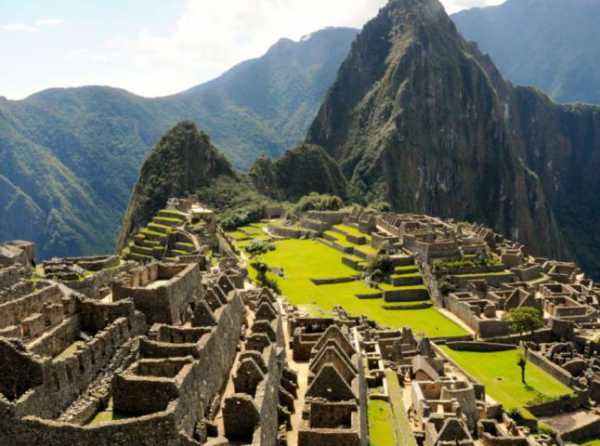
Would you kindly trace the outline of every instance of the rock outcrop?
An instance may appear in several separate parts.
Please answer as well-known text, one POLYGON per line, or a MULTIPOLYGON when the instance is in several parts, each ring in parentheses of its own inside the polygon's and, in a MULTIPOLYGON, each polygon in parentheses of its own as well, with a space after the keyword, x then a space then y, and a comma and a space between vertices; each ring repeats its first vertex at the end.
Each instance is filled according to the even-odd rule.
POLYGON ((305 144, 289 151, 275 162, 265 157, 260 158, 254 165, 249 174, 250 178, 259 192, 267 196, 280 200, 286 200, 295 201, 312 192, 336 195, 345 198, 347 186, 346 180, 336 161, 329 156, 322 147, 305 144))
POLYGON ((586 230, 589 240, 597 240, 600 228, 591 228, 591 222, 600 213, 586 209, 593 219, 565 218, 565 206, 573 210, 598 201, 590 191, 599 189, 597 176, 587 176, 587 172, 597 168, 600 155, 600 109, 582 106, 574 107, 556 105, 539 92, 526 88, 516 88, 504 81, 492 61, 463 39, 437 0, 391 0, 365 28, 354 43, 349 56, 342 66, 337 79, 308 133, 307 142, 320 145, 339 163, 350 182, 353 193, 369 200, 382 199, 389 201, 395 210, 426 213, 481 222, 528 245, 533 253, 563 258, 575 253, 590 273, 600 274, 599 261, 588 258, 580 245, 569 236, 570 231, 586 230))
POLYGON ((212 145, 208 136, 204 133, 199 131, 192 122, 184 121, 177 125, 163 137, 147 158, 142 167, 140 176, 131 196, 128 209, 125 215, 118 245, 120 250, 124 245, 127 239, 134 233, 149 222, 152 217, 160 210, 164 208, 169 198, 177 196, 184 197, 194 193, 200 188, 208 185, 220 177, 237 178, 230 164, 220 152, 212 145))

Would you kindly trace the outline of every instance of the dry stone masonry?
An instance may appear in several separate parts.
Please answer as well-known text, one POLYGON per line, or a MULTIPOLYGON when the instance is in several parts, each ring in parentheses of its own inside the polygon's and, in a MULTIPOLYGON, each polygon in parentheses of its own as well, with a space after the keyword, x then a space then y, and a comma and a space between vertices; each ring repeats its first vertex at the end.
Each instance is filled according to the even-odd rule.
POLYGON ((434 306, 464 326, 469 336, 430 339, 406 327, 393 330, 363 316, 349 315, 341 305, 324 318, 308 314, 271 289, 258 287, 249 278, 247 257, 217 225, 216 215, 193 198, 174 199, 131 241, 120 255, 51 259, 36 265, 34 244, 18 241, 0 245, 0 445, 158 446, 227 445, 276 446, 367 446, 373 443, 372 408, 383 402, 389 409, 394 446, 541 446, 586 440, 600 433, 600 417, 595 408, 600 402, 600 288, 574 264, 530 256, 526 248, 482 226, 420 215, 383 213, 357 207, 338 211, 311 211, 299 217, 286 215, 283 209, 268 209, 265 236, 273 240, 290 237, 313 238, 341 253, 341 261, 356 272, 348 277, 313 280, 316 286, 361 280, 374 256, 387 255, 394 271, 386 278, 387 285, 357 299, 381 298, 382 309, 407 304, 419 309, 434 306), (573 393, 560 399, 535 403, 526 408, 535 418, 523 421, 487 395, 486 388, 449 357, 442 345, 457 351, 489 352, 521 349, 525 358, 571 389, 573 393), (543 315, 544 326, 532 333, 518 333, 504 315, 521 308, 534 308, 543 315), (552 436, 539 431, 540 419, 553 430, 552 436))

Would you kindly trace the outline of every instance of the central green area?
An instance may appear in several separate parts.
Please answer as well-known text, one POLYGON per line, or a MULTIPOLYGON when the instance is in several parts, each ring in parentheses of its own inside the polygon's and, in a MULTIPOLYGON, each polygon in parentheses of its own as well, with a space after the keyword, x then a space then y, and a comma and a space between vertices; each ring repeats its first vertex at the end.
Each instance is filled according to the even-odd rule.
POLYGON ((529 361, 526 368, 526 384, 521 383, 521 371, 518 365, 520 351, 516 349, 502 352, 476 352, 456 351, 444 346, 443 350, 450 357, 466 372, 483 384, 489 396, 503 405, 506 410, 518 409, 526 416, 532 416, 524 407, 544 399, 551 399, 572 393, 570 389, 529 361))
POLYGON ((370 400, 368 404, 369 434, 369 442, 370 446, 388 446, 396 444, 392 427, 392 415, 389 404, 385 401, 379 400, 370 400))
MULTIPOLYGON (((283 294, 291 303, 299 306, 315 316, 322 315, 331 311, 335 306, 340 305, 350 314, 356 316, 363 315, 381 324, 392 328, 411 327, 416 333, 432 337, 461 336, 466 334, 465 330, 444 316, 436 308, 414 309, 404 309, 405 305, 394 305, 395 309, 385 309, 383 299, 358 299, 356 294, 375 294, 382 291, 368 287, 364 282, 359 280, 333 285, 314 285, 310 279, 352 277, 358 275, 356 271, 342 263, 342 254, 329 246, 314 240, 283 240, 275 243, 277 249, 262 256, 258 259, 273 268, 280 268, 283 272, 283 277, 271 276, 277 280, 283 294)), ((394 289, 389 284, 382 289, 394 289)))

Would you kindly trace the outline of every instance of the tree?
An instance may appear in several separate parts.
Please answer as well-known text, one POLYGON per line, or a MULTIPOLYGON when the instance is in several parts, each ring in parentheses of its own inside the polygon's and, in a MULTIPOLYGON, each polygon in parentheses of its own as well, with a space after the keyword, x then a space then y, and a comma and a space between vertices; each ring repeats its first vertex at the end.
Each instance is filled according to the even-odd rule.
POLYGON ((370 276, 376 276, 386 277, 390 275, 394 272, 394 264, 389 255, 378 255, 372 258, 367 267, 367 271, 370 276))
POLYGON ((525 355, 521 355, 517 364, 520 367, 521 371, 521 380, 523 384, 526 384, 526 379, 525 375, 527 362, 526 357, 525 355))
POLYGON ((257 270, 256 282, 261 286, 265 288, 270 288, 278 294, 282 294, 278 283, 275 279, 268 276, 269 268, 265 263, 260 262, 256 262, 251 265, 257 270))
POLYGON ((523 307, 521 308, 516 308, 511 310, 504 315, 503 319, 510 322, 512 331, 521 335, 528 332, 532 336, 534 331, 543 327, 544 323, 543 317, 541 311, 536 308, 530 307, 523 307))
POLYGON ((250 256, 252 258, 265 254, 271 251, 276 250, 274 244, 261 240, 254 240, 246 246, 245 250, 250 256))

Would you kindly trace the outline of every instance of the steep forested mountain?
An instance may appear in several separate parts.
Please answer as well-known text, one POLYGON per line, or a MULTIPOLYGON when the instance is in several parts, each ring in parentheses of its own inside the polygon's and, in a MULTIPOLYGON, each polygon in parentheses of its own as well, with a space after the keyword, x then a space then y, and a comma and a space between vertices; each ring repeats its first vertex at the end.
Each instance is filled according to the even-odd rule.
POLYGON ((563 106, 555 104, 536 89, 513 86, 503 79, 490 58, 480 53, 476 46, 465 42, 438 0, 391 0, 375 19, 367 24, 355 42, 308 134, 307 142, 322 146, 341 166, 354 194, 366 200, 386 199, 396 210, 420 212, 481 222, 525 243, 536 254, 567 258, 572 253, 590 273, 600 276, 600 196, 594 192, 600 189, 600 108, 589 106, 563 106))
POLYGON ((249 176, 256 190, 264 195, 280 201, 295 201, 312 192, 335 195, 342 198, 347 196, 347 182, 336 161, 328 155, 322 147, 305 144, 287 152, 279 159, 274 161, 266 157, 259 158, 249 172, 249 176))
POLYGON ((164 208, 169 198, 174 197, 186 197, 194 193, 199 189, 209 185, 220 177, 228 177, 234 180, 238 178, 229 162, 211 143, 208 135, 198 130, 194 123, 186 120, 177 125, 161 138, 159 142, 146 159, 142 167, 138 181, 133 191, 128 208, 123 221, 123 225, 119 239, 119 247, 123 247, 127 239, 147 224, 158 211, 164 208))
POLYGON ((299 42, 281 39, 263 57, 242 63, 215 80, 174 96, 152 99, 139 97, 122 90, 100 87, 47 90, 21 101, 0 100, 0 208, 3 217, 0 221, 0 239, 26 238, 37 241, 41 257, 112 251, 121 219, 145 155, 166 131, 181 120, 191 120, 207 131, 237 167, 246 169, 262 153, 277 156, 301 141, 357 32, 353 29, 333 28, 315 33, 299 42))
POLYGON ((577 101, 600 104, 600 67, 598 63, 600 56, 600 3, 596 0, 509 0, 498 6, 472 9, 463 11, 451 16, 465 38, 477 42, 481 50, 489 54, 505 77, 516 84, 536 86, 558 102, 573 102, 577 101))

